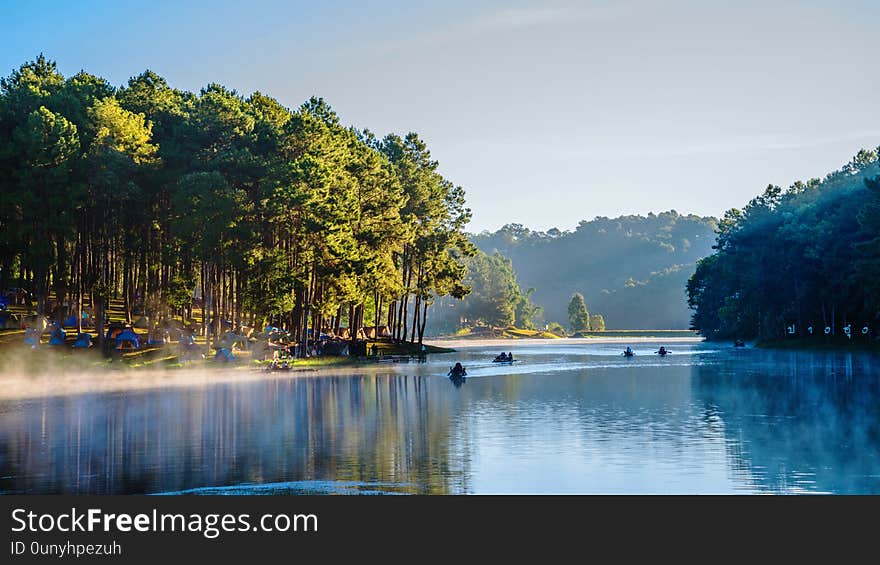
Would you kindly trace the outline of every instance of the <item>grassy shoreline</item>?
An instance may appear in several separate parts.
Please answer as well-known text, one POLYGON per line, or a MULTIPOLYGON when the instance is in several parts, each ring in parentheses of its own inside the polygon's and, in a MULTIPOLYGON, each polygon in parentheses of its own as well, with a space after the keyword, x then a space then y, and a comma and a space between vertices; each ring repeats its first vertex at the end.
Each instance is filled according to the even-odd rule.
POLYGON ((572 335, 562 336, 554 334, 548 331, 530 330, 510 327, 512 328, 497 328, 490 330, 460 332, 448 335, 437 336, 430 339, 441 340, 468 340, 527 339, 579 339, 627 337, 653 337, 660 338, 683 337, 700 337, 698 333, 692 330, 680 329, 622 330, 611 330, 578 332, 572 335))

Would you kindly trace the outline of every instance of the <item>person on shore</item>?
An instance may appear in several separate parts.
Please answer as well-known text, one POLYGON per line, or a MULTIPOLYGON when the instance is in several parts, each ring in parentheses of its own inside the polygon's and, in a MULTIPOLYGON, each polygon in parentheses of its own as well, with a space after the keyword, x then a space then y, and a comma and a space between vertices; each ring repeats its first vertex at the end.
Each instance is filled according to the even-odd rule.
POLYGON ((374 343, 371 347, 371 354, 374 358, 375 357, 378 355, 378 349, 377 344, 374 343))

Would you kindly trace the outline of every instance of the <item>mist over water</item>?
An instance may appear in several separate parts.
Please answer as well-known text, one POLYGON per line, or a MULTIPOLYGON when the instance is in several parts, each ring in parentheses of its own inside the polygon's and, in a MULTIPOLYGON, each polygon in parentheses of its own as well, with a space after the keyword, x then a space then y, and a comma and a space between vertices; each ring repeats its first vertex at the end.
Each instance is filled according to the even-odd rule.
MULTIPOLYGON (((283 375, 222 370, 188 375, 186 371, 144 375, 150 386, 136 386, 137 378, 126 374, 127 385, 105 386, 116 375, 80 374, 81 379, 105 385, 0 397, 0 491, 37 493, 639 493, 880 493, 880 364, 876 355, 865 353, 770 352, 689 341, 664 342, 673 354, 663 359, 653 354, 660 342, 635 342, 636 358, 621 357, 621 343, 557 342, 534 344, 511 342, 499 347, 467 346, 452 354, 431 356, 429 363, 385 364, 326 375, 283 375), (468 369, 467 379, 457 387, 444 375, 459 359, 468 369), (502 350, 513 350, 519 362, 511 366, 492 365, 491 358, 502 350)), ((4 387, 16 378, 3 370, 4 387)))

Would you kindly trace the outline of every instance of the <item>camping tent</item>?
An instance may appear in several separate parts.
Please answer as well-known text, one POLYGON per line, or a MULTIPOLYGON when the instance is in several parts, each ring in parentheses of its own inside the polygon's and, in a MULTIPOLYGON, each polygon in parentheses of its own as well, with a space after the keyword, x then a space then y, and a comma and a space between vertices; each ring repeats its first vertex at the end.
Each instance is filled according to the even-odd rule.
POLYGON ((52 331, 49 342, 49 345, 59 346, 65 344, 66 337, 66 333, 61 327, 57 327, 52 331))
POLYGON ((139 349, 139 341, 138 337, 131 328, 125 328, 116 336, 116 350, 134 349, 133 350, 139 349))
POLYGON ((40 345, 40 337, 42 332, 38 329, 34 327, 26 329, 25 335, 24 342, 29 345, 33 347, 40 345))
POLYGON ((118 322, 112 322, 108 327, 106 333, 105 338, 109 340, 113 339, 113 340, 117 339, 122 332, 125 328, 123 324, 118 322))
POLYGON ((246 351, 249 347, 249 341, 247 337, 238 334, 231 331, 227 331, 217 341, 217 343, 220 347, 227 348, 231 350, 237 346, 241 349, 246 351))
POLYGON ((216 351, 214 358, 215 361, 222 362, 231 362, 236 358, 231 350, 224 347, 222 347, 216 351))
POLYGON ((92 338, 90 334, 86 333, 79 333, 73 345, 74 348, 88 348, 92 346, 92 338))
POLYGON ((147 344, 151 346, 158 346, 166 344, 167 337, 166 332, 159 328, 155 328, 149 332, 147 340, 147 344))

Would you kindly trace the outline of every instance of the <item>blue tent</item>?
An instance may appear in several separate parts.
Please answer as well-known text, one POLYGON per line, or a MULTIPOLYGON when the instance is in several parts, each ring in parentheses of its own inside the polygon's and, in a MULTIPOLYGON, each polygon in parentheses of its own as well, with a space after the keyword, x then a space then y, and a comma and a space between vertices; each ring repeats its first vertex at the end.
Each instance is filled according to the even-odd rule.
POLYGON ((105 338, 109 340, 112 339, 114 340, 118 338, 125 329, 123 324, 118 322, 113 322, 108 325, 106 333, 105 338))
POLYGON ((72 347, 76 348, 88 348, 92 346, 92 339, 90 334, 86 333, 79 333, 76 340, 72 347))
POLYGON ((29 328, 26 332, 24 342, 29 345, 33 347, 40 345, 40 340, 41 332, 35 328, 29 328))
POLYGON ((217 350, 214 357, 215 361, 222 362, 229 362, 234 361, 235 357, 233 353, 230 349, 224 347, 217 350))
MULTIPOLYGON (((77 324, 76 314, 70 314, 64 321, 62 325, 65 327, 75 327, 77 324)), ((81 314, 84 325, 86 323, 89 317, 87 313, 83 312, 81 314)))
POLYGON ((147 345, 152 346, 161 345, 165 345, 165 338, 162 336, 156 337, 153 331, 149 333, 147 339, 147 345))
POLYGON ((116 349, 139 349, 139 338, 131 328, 124 328, 116 338, 116 349))
POLYGON ((57 346, 60 345, 64 345, 66 338, 66 332, 62 328, 58 327, 51 333, 49 345, 53 345, 57 346))

